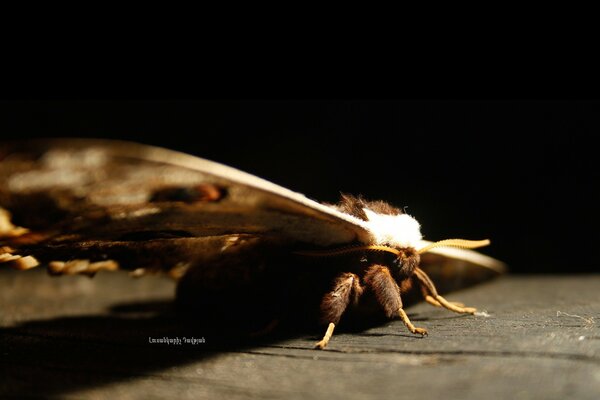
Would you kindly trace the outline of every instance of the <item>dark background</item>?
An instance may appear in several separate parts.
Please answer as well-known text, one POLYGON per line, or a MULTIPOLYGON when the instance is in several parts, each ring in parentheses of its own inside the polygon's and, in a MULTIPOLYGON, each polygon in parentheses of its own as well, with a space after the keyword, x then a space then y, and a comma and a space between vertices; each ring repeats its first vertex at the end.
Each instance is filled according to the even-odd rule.
POLYGON ((597 160, 597 146, 593 141, 600 131, 600 102, 535 100, 505 101, 428 100, 384 101, 343 100, 327 101, 128 101, 23 100, 0 102, 0 137, 4 139, 43 137, 90 137, 127 139, 173 148, 227 164, 257 175, 321 201, 337 201, 340 191, 388 201, 398 206, 406 206, 406 211, 420 220, 425 239, 436 240, 454 237, 474 239, 491 238, 493 245, 482 251, 506 261, 513 272, 598 272, 597 196, 596 191, 600 175, 597 160))

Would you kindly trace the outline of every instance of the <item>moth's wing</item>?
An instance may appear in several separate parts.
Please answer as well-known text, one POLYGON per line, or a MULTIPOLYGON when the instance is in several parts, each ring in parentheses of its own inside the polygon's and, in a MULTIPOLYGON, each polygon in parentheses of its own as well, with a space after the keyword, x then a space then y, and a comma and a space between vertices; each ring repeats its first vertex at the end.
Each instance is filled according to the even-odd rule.
MULTIPOLYGON (((420 267, 432 278, 440 292, 446 292, 463 288, 491 279, 507 271, 507 267, 505 263, 493 258, 472 250, 447 247, 437 247, 421 255, 421 263, 420 267)), ((421 240, 421 248, 431 244, 429 241, 421 240)))
MULTIPOLYGON (((140 267, 168 269, 200 260, 206 260, 250 246, 257 241, 267 238, 285 243, 295 243, 325 247, 345 244, 368 238, 369 234, 358 219, 311 200, 300 194, 236 169, 183 153, 145 145, 116 141, 76 139, 61 139, 3 144, 0 149, 0 262, 21 262, 26 268, 32 260, 15 259, 19 255, 34 255, 43 261, 85 259, 99 262, 112 258, 123 268, 132 269, 140 267)), ((493 263, 486 262, 474 252, 438 248, 423 257, 425 268, 434 276, 446 274, 450 271, 466 271, 465 276, 485 275, 493 263)))
POLYGON ((0 240, 23 253, 36 255, 47 261, 53 257, 76 258, 114 258, 128 269, 145 264, 139 261, 158 251, 167 254, 153 263, 181 263, 186 260, 217 255, 236 240, 266 237, 281 241, 327 246, 352 242, 367 235, 359 220, 280 186, 230 167, 186 154, 161 148, 127 142, 78 139, 58 139, 4 144, 0 149, 0 207, 9 211, 0 215, 0 240), (24 234, 22 228, 31 230, 24 234))

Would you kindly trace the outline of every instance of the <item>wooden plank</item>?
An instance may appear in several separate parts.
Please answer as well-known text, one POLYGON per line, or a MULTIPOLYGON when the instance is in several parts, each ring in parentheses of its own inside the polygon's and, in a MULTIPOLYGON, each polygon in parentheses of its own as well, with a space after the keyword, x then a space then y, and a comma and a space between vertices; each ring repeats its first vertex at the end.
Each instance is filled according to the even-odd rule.
POLYGON ((101 273, 93 279, 82 277, 49 278, 43 271, 0 271, 0 397, 125 398, 299 398, 358 399, 374 397, 394 398, 527 399, 597 399, 600 394, 600 296, 600 275, 560 276, 510 276, 447 296, 451 300, 459 300, 488 312, 488 317, 458 316, 422 303, 407 309, 416 325, 428 328, 430 335, 424 338, 412 337, 398 320, 357 332, 337 332, 326 351, 311 350, 320 333, 286 333, 257 342, 227 341, 225 345, 207 329, 187 326, 170 311, 175 283, 163 277, 132 279, 122 273, 101 273), (193 336, 205 343, 173 345, 149 343, 149 338, 189 338, 193 336))

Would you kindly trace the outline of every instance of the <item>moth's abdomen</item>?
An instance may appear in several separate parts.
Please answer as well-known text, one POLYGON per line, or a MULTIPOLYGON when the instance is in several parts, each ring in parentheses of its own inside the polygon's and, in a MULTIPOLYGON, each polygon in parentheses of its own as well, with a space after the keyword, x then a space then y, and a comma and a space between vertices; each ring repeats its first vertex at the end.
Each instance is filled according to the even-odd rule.
POLYGON ((207 323, 221 324, 247 332, 259 331, 275 320, 279 320, 287 313, 291 292, 289 285, 296 282, 290 280, 290 265, 285 263, 285 257, 278 256, 280 248, 258 242, 256 243, 241 244, 239 248, 213 259, 195 263, 187 271, 177 284, 176 302, 180 311, 190 314, 190 318, 207 323))

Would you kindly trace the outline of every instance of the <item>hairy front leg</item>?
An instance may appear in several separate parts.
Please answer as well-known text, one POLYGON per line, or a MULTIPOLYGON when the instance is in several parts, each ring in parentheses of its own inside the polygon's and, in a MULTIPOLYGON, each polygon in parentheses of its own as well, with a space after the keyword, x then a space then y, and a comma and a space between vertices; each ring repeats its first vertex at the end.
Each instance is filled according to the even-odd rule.
POLYGON ((325 295, 321 303, 321 319, 323 323, 328 324, 326 332, 322 340, 315 345, 315 348, 322 349, 326 347, 332 336, 334 328, 338 324, 341 317, 349 304, 352 303, 356 304, 364 289, 360 286, 359 277, 351 273, 343 273, 335 279, 333 290, 325 295))
POLYGON ((387 316, 392 318, 398 315, 408 329, 414 334, 426 335, 428 331, 424 328, 415 327, 412 323, 403 309, 401 297, 400 289, 387 267, 379 265, 373 265, 367 271, 364 278, 365 283, 374 293, 378 301, 383 308, 387 316))

